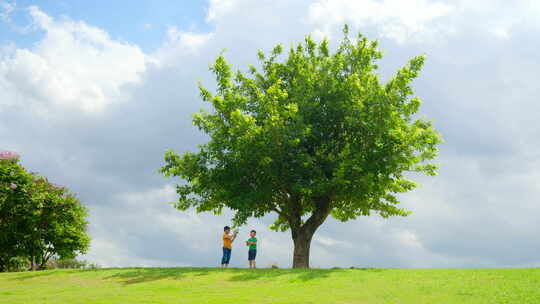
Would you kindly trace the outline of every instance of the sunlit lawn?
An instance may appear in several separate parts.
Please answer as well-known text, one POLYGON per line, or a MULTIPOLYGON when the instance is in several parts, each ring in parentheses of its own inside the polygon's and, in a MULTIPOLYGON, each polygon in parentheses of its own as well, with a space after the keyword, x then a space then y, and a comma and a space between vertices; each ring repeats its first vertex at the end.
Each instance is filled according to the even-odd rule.
POLYGON ((125 269, 73 270, 57 270, 37 272, 9 273, 0 274, 0 303, 224 303, 424 303, 540 303, 540 268, 520 269, 333 269, 322 270, 260 269, 255 270, 243 269, 185 268, 131 268, 125 269))

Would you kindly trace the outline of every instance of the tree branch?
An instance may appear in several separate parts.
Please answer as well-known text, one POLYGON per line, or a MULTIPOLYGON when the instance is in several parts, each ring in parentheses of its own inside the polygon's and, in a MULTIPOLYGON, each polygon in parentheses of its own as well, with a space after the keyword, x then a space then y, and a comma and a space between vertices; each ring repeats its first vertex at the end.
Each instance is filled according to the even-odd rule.
POLYGON ((286 216, 282 210, 281 210, 277 207, 272 207, 271 209, 277 213, 279 213, 277 214, 286 218, 286 216))
POLYGON ((302 227, 303 230, 305 230, 311 234, 313 234, 318 227, 324 222, 330 213, 332 209, 331 204, 332 200, 330 196, 323 196, 319 197, 314 197, 313 200, 315 204, 315 209, 304 225, 302 227))

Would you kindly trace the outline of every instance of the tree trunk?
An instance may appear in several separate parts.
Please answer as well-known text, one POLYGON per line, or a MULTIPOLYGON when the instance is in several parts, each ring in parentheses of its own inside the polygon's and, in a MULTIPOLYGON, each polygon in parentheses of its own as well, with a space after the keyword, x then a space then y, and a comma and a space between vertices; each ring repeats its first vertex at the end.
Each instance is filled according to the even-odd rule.
POLYGON ((39 269, 44 269, 46 264, 49 259, 49 255, 48 257, 46 253, 45 255, 41 257, 41 264, 39 265, 39 269))
POLYGON ((318 197, 314 197, 313 201, 315 204, 315 209, 311 215, 303 225, 302 222, 299 207, 300 209, 300 203, 295 204, 296 209, 293 209, 292 216, 289 217, 289 225, 291 229, 292 238, 294 243, 293 268, 309 268, 309 251, 311 244, 311 240, 316 231, 324 222, 332 209, 331 200, 330 196, 322 196, 318 197))
POLYGON ((300 224, 301 220, 299 215, 290 222, 291 231, 294 244, 293 268, 309 268, 310 266, 309 260, 310 252, 310 246, 313 235, 318 228, 327 218, 331 211, 331 199, 327 196, 313 198, 316 208, 310 217, 303 225, 300 224))
POLYGON ((309 268, 310 249, 310 245, 313 234, 309 235, 307 231, 304 231, 297 234, 295 238, 293 236, 294 245, 293 268, 309 268))

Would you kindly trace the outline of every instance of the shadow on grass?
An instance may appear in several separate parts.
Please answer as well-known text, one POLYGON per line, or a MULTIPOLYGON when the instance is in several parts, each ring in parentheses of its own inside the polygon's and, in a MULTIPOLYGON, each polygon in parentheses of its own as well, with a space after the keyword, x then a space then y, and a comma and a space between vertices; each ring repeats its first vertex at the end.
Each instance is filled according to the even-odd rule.
POLYGON ((58 272, 53 271, 24 271, 26 272, 21 272, 13 273, 11 274, 16 274, 12 277, 8 279, 10 280, 22 280, 20 281, 44 277, 52 275, 58 272))
POLYGON ((336 268, 332 268, 328 269, 261 269, 251 270, 247 269, 243 270, 237 270, 237 274, 231 277, 228 281, 244 281, 264 279, 274 278, 282 276, 290 276, 290 281, 307 281, 317 279, 326 278, 334 274, 356 271, 373 272, 380 272, 385 271, 385 269, 375 268, 356 268, 352 269, 336 268))
POLYGON ((197 277, 206 276, 213 273, 222 273, 231 275, 224 278, 225 281, 236 282, 256 280, 266 280, 284 276, 288 276, 291 281, 307 281, 329 277, 331 275, 338 273, 357 271, 378 272, 384 271, 384 269, 372 268, 359 268, 351 270, 338 268, 326 269, 269 269, 265 268, 255 269, 244 269, 232 268, 228 269, 212 268, 200 268, 182 267, 180 268, 129 268, 104 278, 107 279, 116 279, 120 280, 122 284, 129 285, 155 281, 165 279, 176 280, 180 280, 186 277, 197 277))
MULTIPOLYGON (((50 276, 69 275, 73 274, 74 275, 82 273, 95 272, 107 272, 122 269, 124 268, 94 268, 90 269, 48 269, 33 271, 14 272, 10 272, 0 273, 0 274, 9 274, 8 280, 19 280, 21 281, 50 276)), ((145 269, 151 269, 150 267, 145 269)))
POLYGON ((61 274, 75 274, 83 272, 116 272, 107 276, 103 276, 104 279, 113 279, 118 280, 125 285, 130 285, 166 279, 173 280, 181 280, 186 277, 200 277, 215 273, 229 274, 224 279, 225 281, 238 282, 256 280, 267 280, 287 276, 290 281, 307 281, 329 277, 334 274, 339 273, 358 271, 367 272, 382 272, 388 269, 374 268, 366 268, 344 269, 340 268, 322 269, 276 269, 264 268, 254 269, 232 268, 228 269, 196 267, 179 267, 175 268, 109 268, 95 269, 73 270, 52 270, 20 273, 9 280, 27 280, 61 274))
POLYGON ((121 279, 123 284, 128 285, 148 282, 166 279, 180 280, 186 276, 197 276, 195 277, 205 276, 212 272, 216 272, 220 270, 216 268, 198 268, 183 267, 179 268, 130 268, 110 276, 106 277, 106 279, 121 279))
POLYGON ((345 271, 342 269, 259 269, 251 270, 248 269, 244 270, 240 270, 236 271, 234 275, 228 281, 239 281, 262 280, 270 279, 285 276, 289 276, 291 281, 299 280, 302 281, 306 281, 328 277, 334 273, 345 271))

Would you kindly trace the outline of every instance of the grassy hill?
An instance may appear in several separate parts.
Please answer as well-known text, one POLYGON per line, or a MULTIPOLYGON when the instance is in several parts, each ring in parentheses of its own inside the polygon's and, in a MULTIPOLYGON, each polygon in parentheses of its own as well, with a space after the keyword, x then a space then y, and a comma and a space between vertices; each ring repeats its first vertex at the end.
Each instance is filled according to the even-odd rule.
POLYGON ((123 269, 73 270, 55 270, 38 272, 8 273, 0 274, 0 303, 198 303, 238 304, 243 303, 444 303, 520 303, 540 303, 540 268, 522 269, 333 269, 322 270, 260 269, 255 270, 243 269, 185 268, 128 268, 123 269))

